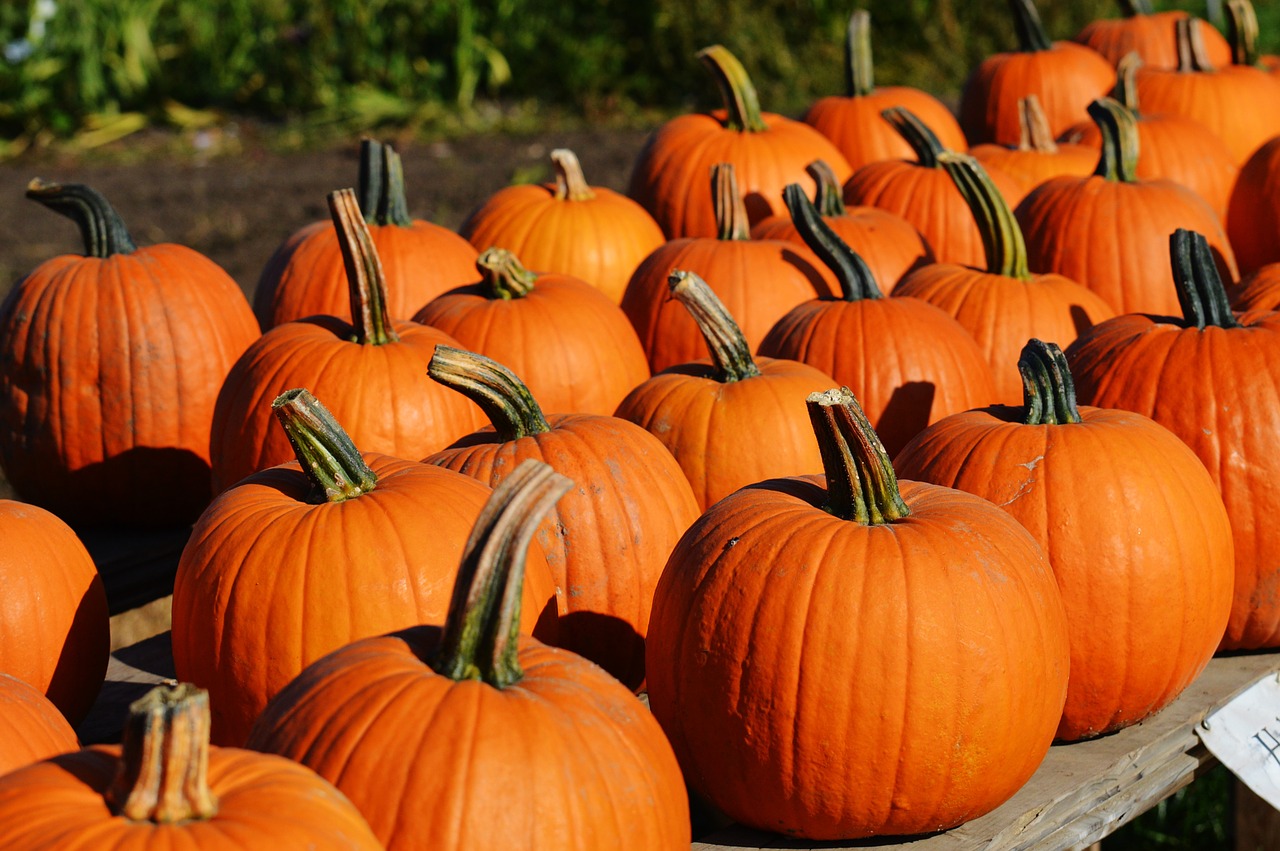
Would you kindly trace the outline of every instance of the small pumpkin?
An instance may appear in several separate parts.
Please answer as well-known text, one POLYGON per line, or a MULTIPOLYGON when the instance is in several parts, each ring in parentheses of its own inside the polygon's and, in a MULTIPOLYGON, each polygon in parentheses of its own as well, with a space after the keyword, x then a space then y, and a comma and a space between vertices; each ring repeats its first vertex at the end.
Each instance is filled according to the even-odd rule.
POLYGON ((1241 271, 1247 274, 1255 272, 1268 264, 1280 261, 1280 135, 1264 143, 1244 164, 1230 194, 1227 233, 1238 258, 1241 271))
POLYGON ((1005 198, 1008 205, 1013 208, 1034 188, 1048 179, 1061 175, 1086 176, 1094 171, 1099 157, 1097 149, 1072 142, 1055 142, 1037 95, 1030 94, 1018 101, 1021 135, 1017 145, 979 144, 968 152, 986 168, 998 170, 1019 183, 1022 189, 1019 193, 1005 198))
POLYGON ((79 741, 71 725, 58 709, 43 693, 24 681, 6 673, 0 673, 0 776, 37 761, 79 749, 79 741))
POLYGON ((1258 310, 1280 310, 1280 262, 1265 264, 1248 274, 1235 286, 1230 289, 1229 294, 1233 309, 1239 312, 1248 312, 1258 310))

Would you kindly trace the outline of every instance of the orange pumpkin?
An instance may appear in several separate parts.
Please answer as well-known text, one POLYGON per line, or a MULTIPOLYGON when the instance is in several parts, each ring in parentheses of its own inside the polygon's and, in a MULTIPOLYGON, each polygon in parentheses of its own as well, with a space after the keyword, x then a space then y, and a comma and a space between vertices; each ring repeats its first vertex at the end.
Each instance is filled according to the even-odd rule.
POLYGON ((1233 248, 1236 252, 1241 270, 1245 273, 1253 273, 1266 265, 1280 261, 1280 136, 1265 143, 1245 162, 1230 194, 1227 231, 1233 248))
POLYGON ((979 144, 970 149, 970 154, 986 168, 998 170, 1019 183, 1021 191, 1013 196, 1004 197, 1009 207, 1014 207, 1033 189, 1050 178, 1062 175, 1084 176, 1092 173, 1097 165, 1099 154, 1095 148, 1070 142, 1055 142, 1037 96, 1031 93, 1018 102, 1021 137, 1017 145, 979 144))
POLYGON ((1232 306, 1236 311, 1245 312, 1260 310, 1280 310, 1280 262, 1265 264, 1247 275, 1235 286, 1230 289, 1229 293, 1232 306))
MULTIPOLYGON (((1132 52, 1136 53, 1144 64, 1154 68, 1175 70, 1178 66, 1176 22, 1190 16, 1185 10, 1154 11, 1151 0, 1121 0, 1120 5, 1126 17, 1119 19, 1096 19, 1086 24, 1073 40, 1097 51, 1117 67, 1123 58, 1132 52)), ((1216 29, 1203 27, 1203 35, 1206 52, 1210 61, 1216 66, 1231 63, 1232 47, 1216 29)))
POLYGON ((45 695, 24 681, 5 673, 0 673, 0 776, 37 761, 79 749, 77 736, 67 720, 45 695))

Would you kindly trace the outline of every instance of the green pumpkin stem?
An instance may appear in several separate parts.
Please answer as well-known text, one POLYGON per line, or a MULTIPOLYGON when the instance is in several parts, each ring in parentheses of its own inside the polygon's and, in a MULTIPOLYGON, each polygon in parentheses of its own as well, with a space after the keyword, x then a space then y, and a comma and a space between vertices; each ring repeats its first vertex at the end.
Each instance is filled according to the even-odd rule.
POLYGON ((714 77, 727 113, 724 127, 741 132, 765 132, 768 128, 761 111, 756 90, 740 61, 727 49, 721 45, 712 45, 698 52, 697 57, 714 77))
POLYGON ((847 208, 843 199, 841 184, 833 169, 826 161, 820 159, 812 162, 806 167, 806 173, 815 181, 814 205, 822 218, 847 215, 847 208))
POLYGON ((1046 153, 1056 153, 1058 148, 1049 123, 1037 95, 1031 93, 1018 101, 1020 132, 1019 150, 1046 153))
POLYGON ((1032 0, 1008 0, 1018 38, 1019 52, 1028 53, 1051 50, 1052 42, 1045 31, 1037 9, 1032 0))
POLYGON ((735 168, 732 163, 722 162, 711 166, 711 186, 713 209, 717 227, 717 239, 724 241, 750 241, 750 222, 744 199, 738 189, 735 168))
POLYGON ((512 252, 501 248, 491 247, 480 254, 476 262, 476 267, 481 276, 481 285, 487 298, 495 300, 511 300, 527 296, 534 288, 538 275, 524 267, 512 252))
POLYGON ((343 189, 330 193, 327 198, 347 276, 350 307, 356 342, 362 345, 381 345, 399 341, 388 312, 385 273, 367 225, 359 209, 354 189, 343 189))
POLYGON ((1123 15, 1127 18, 1154 14, 1154 10, 1150 0, 1119 0, 1123 15))
POLYGON ((1174 282, 1186 327, 1203 329, 1207 327, 1230 328, 1241 327, 1234 315, 1207 239, 1200 233, 1179 228, 1170 237, 1170 252, 1174 282))
POLYGON ((35 177, 30 181, 25 192, 27 197, 72 220, 80 230, 85 256, 102 259, 118 254, 131 254, 137 248, 119 214, 99 192, 83 184, 62 184, 46 182, 35 177))
POLYGON ((1131 51, 1124 56, 1117 64, 1117 81, 1113 89, 1112 97, 1123 104, 1136 118, 1140 117, 1138 93, 1136 81, 1136 73, 1144 64, 1139 52, 1131 51))
POLYGON ((784 188, 783 197, 791 216, 793 224, 804 241, 834 273, 841 289, 841 296, 845 301, 884 298, 874 275, 863 259, 846 243, 831 228, 822 218, 799 184, 793 183, 784 188))
POLYGON ((535 532, 553 505, 573 487, 573 482, 544 463, 530 458, 519 465, 495 488, 478 517, 465 548, 439 645, 426 662, 435 672, 456 681, 478 680, 501 690, 519 681, 524 675, 517 656, 522 594, 528 548, 535 532))
POLYGON ((1059 346, 1032 338, 1022 349, 1018 363, 1024 390, 1024 425, 1057 425, 1081 422, 1074 384, 1065 356, 1059 346))
POLYGON ((437 345, 428 366, 428 375, 434 380, 461 393, 479 406, 490 420, 500 441, 507 442, 549 431, 550 427, 539 405, 525 384, 506 367, 483 355, 444 345, 437 345))
POLYGON ((1139 153, 1139 139, 1135 115, 1120 102, 1110 97, 1095 99, 1088 107, 1088 112, 1099 128, 1101 135, 1101 150, 1099 162, 1094 174, 1109 180, 1127 183, 1136 182, 1139 153))
POLYGON ((1259 26, 1254 5, 1248 0, 1229 0, 1225 5, 1228 34, 1233 54, 1233 65, 1252 67, 1256 65, 1258 57, 1257 40, 1259 32, 1259 26))
POLYGON ((1204 22, 1197 18, 1189 17, 1176 20, 1175 27, 1178 61, 1177 71, 1185 73, 1210 72, 1217 70, 1208 57, 1201 33, 1200 27, 1204 22))
POLYGON ((1031 281, 1024 236, 1013 212, 979 161, 967 154, 946 151, 939 160, 971 210, 983 241, 987 272, 1026 281, 1031 281))
POLYGON ((580 163, 573 151, 563 148, 552 150, 550 156, 556 170, 556 182, 555 199, 565 201, 588 201, 594 198, 595 194, 585 179, 580 163))
POLYGON ((313 489, 307 501, 314 504, 336 503, 365 494, 376 487, 377 478, 349 436, 325 406, 306 389, 294 388, 279 395, 272 403, 273 412, 282 426, 300 464, 313 489))
POLYGON ((918 164, 925 167, 934 168, 938 167, 937 156, 946 149, 933 131, 911 111, 903 107, 891 107, 881 112, 881 116, 888 121, 912 149, 917 158, 918 164))
POLYGON ((402 227, 412 227, 413 220, 409 213, 404 187, 403 169, 400 157, 389 145, 366 138, 361 141, 359 173, 357 191, 360 209, 367 223, 380 226, 395 225, 402 227))
POLYGON ((738 324, 706 282, 694 272, 673 269, 668 278, 670 293, 685 306, 697 325, 707 345, 715 371, 715 379, 723 384, 758 376, 760 372, 752 356, 750 347, 738 324))
POLYGON ((871 20, 869 10, 857 9, 852 13, 848 24, 845 45, 845 63, 847 79, 847 96, 851 98, 867 96, 875 92, 871 34, 871 20))
POLYGON ((910 512, 899 491, 895 472, 887 452, 852 392, 846 387, 808 395, 806 402, 822 457, 828 496, 825 509, 836 517, 866 525, 886 524, 908 516, 910 512))

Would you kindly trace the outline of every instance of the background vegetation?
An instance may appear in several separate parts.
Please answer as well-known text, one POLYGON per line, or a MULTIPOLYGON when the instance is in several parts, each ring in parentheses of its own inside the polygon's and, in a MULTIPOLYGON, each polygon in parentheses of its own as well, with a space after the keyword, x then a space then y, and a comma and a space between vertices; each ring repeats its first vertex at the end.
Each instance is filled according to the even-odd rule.
MULTIPOLYGON (((70 140, 84 148, 119 137, 149 124, 188 126, 217 122, 227 115, 251 116, 308 130, 374 130, 391 125, 440 133, 490 127, 498 116, 535 112, 568 120, 607 124, 651 122, 655 115, 711 104, 714 93, 693 55, 701 47, 721 41, 735 52, 753 74, 766 109, 794 115, 819 96, 842 92, 843 32, 854 3, 825 0, 328 0, 218 0, 10 0, 0 6, 0 157, 29 145, 70 140)), ((969 69, 985 56, 1016 45, 1005 2, 953 0, 871 0, 879 80, 918 87, 955 101, 969 69)), ((1119 15, 1115 0, 1039 2, 1046 27, 1054 38, 1068 38, 1094 17, 1119 15)), ((1263 52, 1280 48, 1280 4, 1258 0, 1263 52)), ((1156 0, 1157 8, 1184 8, 1212 18, 1216 0, 1156 0)))

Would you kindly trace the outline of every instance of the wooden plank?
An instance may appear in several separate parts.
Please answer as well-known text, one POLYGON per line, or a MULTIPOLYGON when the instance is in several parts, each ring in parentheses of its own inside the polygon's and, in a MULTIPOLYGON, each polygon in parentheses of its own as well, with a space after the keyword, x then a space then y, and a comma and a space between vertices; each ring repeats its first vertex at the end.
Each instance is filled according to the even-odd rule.
POLYGON ((165 632, 113 653, 110 660, 104 684, 89 714, 76 730, 82 744, 111 743, 119 742, 126 711, 130 703, 142 696, 158 683, 175 682, 171 651, 170 632, 165 632))
POLYGON ((1237 779, 1233 788, 1235 824, 1236 851, 1274 851, 1280 847, 1280 812, 1237 779))

